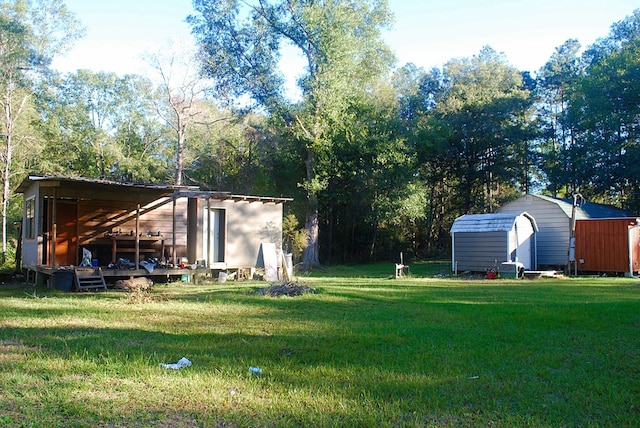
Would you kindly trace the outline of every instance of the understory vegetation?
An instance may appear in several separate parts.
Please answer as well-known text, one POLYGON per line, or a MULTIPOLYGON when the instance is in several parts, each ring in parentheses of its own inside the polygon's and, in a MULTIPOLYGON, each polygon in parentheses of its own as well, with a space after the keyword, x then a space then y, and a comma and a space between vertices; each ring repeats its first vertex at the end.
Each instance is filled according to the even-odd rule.
POLYGON ((122 427, 127 426, 432 426, 436 427, 483 426, 635 426, 640 425, 638 367, 640 363, 640 343, 636 335, 640 321, 640 288, 637 278, 565 278, 526 280, 489 280, 452 277, 443 263, 412 264, 410 276, 393 279, 393 265, 341 266, 296 279, 316 291, 295 297, 273 297, 255 292, 264 282, 233 282, 193 285, 178 283, 155 286, 147 299, 131 299, 122 291, 70 293, 9 283, 0 287, 0 422, 4 426, 122 427), (193 365, 176 370, 161 367, 160 363, 174 363, 185 356, 193 365), (250 373, 250 366, 261 368, 261 374, 250 373))

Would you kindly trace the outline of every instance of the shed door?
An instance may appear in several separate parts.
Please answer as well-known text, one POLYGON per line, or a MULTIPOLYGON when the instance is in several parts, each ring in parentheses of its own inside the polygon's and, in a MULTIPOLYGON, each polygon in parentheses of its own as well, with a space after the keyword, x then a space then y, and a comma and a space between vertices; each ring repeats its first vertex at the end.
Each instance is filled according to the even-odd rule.
POLYGON ((524 216, 520 216, 516 221, 515 229, 516 228, 517 243, 516 256, 518 262, 523 263, 525 269, 529 270, 533 268, 533 258, 532 254, 533 244, 533 237, 534 231, 530 220, 524 216))
POLYGON ((208 210, 209 214, 208 218, 205 218, 205 236, 208 238, 203 240, 205 245, 204 254, 208 254, 208 261, 210 266, 216 263, 221 263, 225 262, 226 211, 223 209, 212 208, 208 210))

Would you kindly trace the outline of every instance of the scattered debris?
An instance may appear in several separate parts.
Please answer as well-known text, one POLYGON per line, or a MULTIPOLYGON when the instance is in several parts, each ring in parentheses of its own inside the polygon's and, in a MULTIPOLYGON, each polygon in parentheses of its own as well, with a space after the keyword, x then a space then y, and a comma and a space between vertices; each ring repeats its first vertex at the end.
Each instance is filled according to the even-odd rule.
POLYGON ((125 280, 120 280, 116 281, 115 286, 116 288, 131 291, 142 291, 150 289, 153 285, 153 281, 146 277, 138 277, 125 280))
POLYGON ((309 292, 314 293, 317 291, 315 288, 301 285, 296 282, 286 282, 282 284, 274 284, 266 288, 261 288, 256 290, 255 293, 269 296, 274 297, 287 296, 292 297, 301 295, 309 292))
POLYGON ((165 368, 177 370, 186 367, 190 367, 193 363, 185 357, 183 357, 176 363, 160 363, 160 367, 161 366, 165 368))
POLYGON ((132 278, 125 280, 118 280, 115 284, 115 288, 126 291, 124 298, 128 303, 133 304, 153 303, 168 300, 166 295, 163 293, 158 294, 152 293, 153 283, 151 279, 144 277, 138 277, 136 278, 132 278))
POLYGON ((261 368, 252 366, 249 369, 252 374, 258 375, 262 373, 262 372, 261 368))

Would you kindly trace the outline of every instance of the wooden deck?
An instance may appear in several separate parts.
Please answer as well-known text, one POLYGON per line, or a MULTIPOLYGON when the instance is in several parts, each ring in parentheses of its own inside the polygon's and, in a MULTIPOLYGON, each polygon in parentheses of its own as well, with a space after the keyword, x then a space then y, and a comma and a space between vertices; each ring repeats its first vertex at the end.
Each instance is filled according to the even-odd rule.
MULTIPOLYGON (((169 282, 172 280, 182 280, 188 282, 196 282, 198 277, 202 278, 211 275, 214 270, 200 267, 196 269, 188 268, 155 268, 151 273, 145 269, 110 269, 103 267, 101 269, 102 276, 107 284, 112 286, 119 279, 126 279, 140 277, 147 277, 155 279, 155 282, 169 282)), ((24 267, 26 282, 32 285, 46 285, 54 288, 55 273, 59 271, 68 271, 74 273, 74 267, 68 266, 60 266, 54 269, 52 266, 31 266, 24 267)))

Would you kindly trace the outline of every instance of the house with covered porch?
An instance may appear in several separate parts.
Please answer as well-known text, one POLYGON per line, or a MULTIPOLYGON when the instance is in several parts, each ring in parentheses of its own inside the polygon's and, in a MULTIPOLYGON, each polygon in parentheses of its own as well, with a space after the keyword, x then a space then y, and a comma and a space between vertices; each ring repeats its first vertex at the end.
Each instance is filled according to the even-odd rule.
POLYGON ((282 269, 282 226, 283 204, 291 198, 236 195, 225 192, 202 191, 197 187, 118 182, 105 180, 44 175, 30 175, 24 179, 17 191, 24 196, 24 207, 21 243, 21 263, 29 281, 45 282, 62 270, 73 268, 75 273, 82 264, 93 276, 98 271, 107 283, 122 277, 151 276, 166 279, 227 271, 252 273, 256 268, 282 269))

